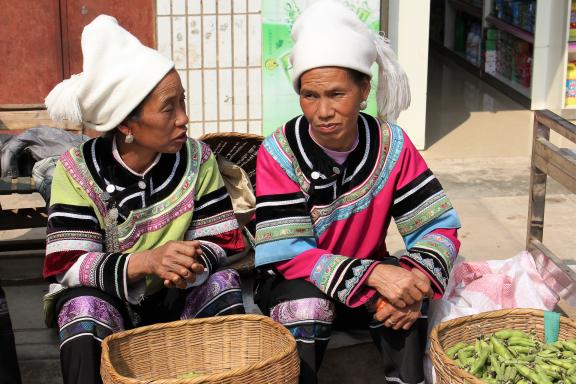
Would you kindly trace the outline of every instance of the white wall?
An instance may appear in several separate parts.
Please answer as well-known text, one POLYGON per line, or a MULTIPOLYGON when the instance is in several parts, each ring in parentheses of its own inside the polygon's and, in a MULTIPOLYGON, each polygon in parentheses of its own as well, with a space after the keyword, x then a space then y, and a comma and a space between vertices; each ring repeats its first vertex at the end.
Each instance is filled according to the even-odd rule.
MULTIPOLYGON (((160 51, 173 59, 187 91, 188 111, 190 119, 190 135, 196 137, 209 132, 228 131, 262 134, 261 17, 261 2, 271 0, 157 0, 157 46, 160 51)), ((418 149, 423 149, 425 145, 425 127, 430 0, 389 0, 388 17, 388 34, 403 66, 408 74, 412 92, 412 106, 400 115, 398 122, 407 132, 418 149)), ((282 2, 278 0, 278 6, 282 6, 282 2)))
POLYGON ((426 106, 428 62, 430 0, 390 0, 388 11, 388 35, 394 49, 398 54, 399 60, 406 72, 410 81, 412 99, 410 108, 401 114, 398 120, 399 125, 405 130, 418 149, 425 149, 426 106))
POLYGON ((190 136, 197 137, 208 132, 229 131, 246 132, 260 134, 262 129, 261 60, 261 0, 157 0, 157 49, 174 60, 186 91, 190 121, 190 136))

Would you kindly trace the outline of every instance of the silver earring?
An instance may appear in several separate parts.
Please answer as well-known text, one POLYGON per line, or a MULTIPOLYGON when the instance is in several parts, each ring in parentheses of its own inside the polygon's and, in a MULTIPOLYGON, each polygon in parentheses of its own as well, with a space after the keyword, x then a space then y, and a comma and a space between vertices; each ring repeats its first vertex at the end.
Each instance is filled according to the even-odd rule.
POLYGON ((359 106, 360 110, 365 110, 367 107, 367 102, 368 101, 365 100, 361 101, 359 106))
POLYGON ((125 143, 129 144, 133 143, 134 139, 134 136, 133 136, 131 131, 129 131, 128 135, 125 136, 125 143))

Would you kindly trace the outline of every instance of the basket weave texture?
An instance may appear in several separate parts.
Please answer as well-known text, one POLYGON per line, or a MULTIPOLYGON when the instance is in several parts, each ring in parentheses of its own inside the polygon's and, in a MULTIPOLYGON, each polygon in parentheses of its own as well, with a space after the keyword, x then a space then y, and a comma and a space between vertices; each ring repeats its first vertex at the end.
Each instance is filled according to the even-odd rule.
POLYGON ((257 152, 264 138, 259 135, 234 132, 219 132, 217 133, 210 133, 202 135, 199 139, 209 145, 213 153, 223 156, 228 160, 241 167, 245 170, 249 177, 255 191, 256 185, 256 180, 255 176, 256 166, 256 158, 257 152))
MULTIPOLYGON (((504 310, 490 311, 443 322, 433 328, 430 337, 430 354, 436 373, 437 384, 462 384, 466 383, 473 384, 483 384, 484 382, 458 367, 455 362, 444 351, 461 341, 468 343, 473 342, 479 335, 489 335, 499 330, 512 329, 528 332, 534 331, 539 340, 544 342, 544 312, 536 309, 506 309, 504 310)), ((560 320, 559 341, 576 337, 576 321, 562 316, 560 320)))
POLYGON ((145 383, 167 384, 218 383, 297 383, 299 374, 299 361, 294 338, 286 328, 267 317, 259 315, 231 315, 199 319, 178 321, 147 326, 116 333, 106 337, 102 343, 101 374, 104 384, 126 384, 145 383), (181 374, 194 372, 200 375, 189 379, 178 378, 181 374))

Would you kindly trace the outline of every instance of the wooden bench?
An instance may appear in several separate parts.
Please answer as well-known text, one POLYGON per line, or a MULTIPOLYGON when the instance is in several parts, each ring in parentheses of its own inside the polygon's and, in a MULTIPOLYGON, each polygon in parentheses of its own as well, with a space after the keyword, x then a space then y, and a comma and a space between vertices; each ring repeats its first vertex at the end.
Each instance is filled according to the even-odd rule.
MULTIPOLYGON (((45 207, 8 209, 2 206, 0 201, 0 231, 4 231, 31 228, 46 227, 47 219, 47 212, 45 207)), ((37 192, 32 177, 20 177, 18 178, 4 178, 0 179, 0 195, 24 194, 28 195, 37 192)), ((0 240, 0 251, 5 252, 9 251, 32 250, 45 248, 45 238, 40 239, 22 239, 0 240)))
MULTIPOLYGON (((18 134, 36 126, 45 125, 81 133, 82 129, 80 125, 68 122, 55 122, 51 120, 43 104, 0 104, 0 133, 18 134)), ((31 208, 7 209, 0 203, 0 231, 19 229, 45 227, 47 220, 46 207, 31 208)), ((33 179, 29 177, 17 177, 13 178, 0 178, 0 196, 13 194, 26 195, 37 192, 33 179)), ((45 247, 45 239, 23 240, 17 240, 0 241, 0 251, 12 251, 41 249, 45 247)))
MULTIPOLYGON (((553 270, 557 283, 568 289, 576 286, 576 260, 572 259, 561 258, 543 244, 544 219, 546 196, 546 184, 548 175, 562 185, 572 193, 576 193, 576 153, 572 150, 558 147, 550 141, 550 130, 554 131, 563 137, 576 144, 576 125, 547 110, 535 111, 529 198, 529 205, 526 248, 533 256, 539 269, 553 270)), ((576 309, 561 301, 559 305, 562 310, 571 316, 576 316, 576 309)))

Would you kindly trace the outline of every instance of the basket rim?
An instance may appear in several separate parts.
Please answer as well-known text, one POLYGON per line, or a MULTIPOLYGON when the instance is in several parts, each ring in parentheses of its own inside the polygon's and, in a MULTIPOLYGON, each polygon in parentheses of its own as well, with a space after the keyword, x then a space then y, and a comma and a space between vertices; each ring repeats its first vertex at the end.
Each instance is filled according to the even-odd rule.
POLYGON ((264 136, 256 134, 239 132, 209 132, 211 133, 206 133, 197 138, 198 140, 203 141, 207 140, 211 140, 225 138, 235 138, 242 139, 257 140, 262 141, 264 138, 264 136))
MULTIPOLYGON (((471 320, 484 319, 488 320, 503 317, 507 315, 534 315, 543 318, 545 311, 539 309, 527 308, 513 308, 511 309, 505 309, 482 312, 477 314, 460 317, 437 324, 432 330, 429 337, 430 341, 430 353, 432 356, 432 351, 436 352, 436 355, 444 366, 448 366, 451 370, 458 373, 462 379, 473 384, 484 384, 484 382, 459 367, 455 364, 453 359, 449 358, 440 342, 440 334, 444 331, 451 329, 464 324, 471 320)), ((560 319, 560 323, 576 329, 576 321, 561 314, 560 319)))
POLYGON ((153 380, 156 384, 174 384, 185 383, 190 384, 203 382, 208 378, 211 380, 222 380, 230 377, 232 372, 234 375, 245 374, 249 372, 277 362, 287 357, 296 350, 296 342, 294 338, 287 328, 271 319, 270 317, 257 314, 237 314, 235 315, 229 315, 195 319, 179 320, 171 322, 154 324, 114 333, 106 337, 101 344, 102 351, 101 360, 101 371, 105 366, 108 370, 108 374, 116 380, 121 380, 125 383, 145 383, 149 382, 124 376, 117 372, 110 360, 110 343, 115 340, 130 336, 148 332, 148 331, 165 328, 177 328, 184 325, 208 323, 218 323, 237 320, 256 322, 264 322, 271 326, 287 337, 288 344, 287 348, 273 356, 264 359, 254 363, 236 368, 234 370, 221 373, 215 373, 204 375, 194 379, 167 379, 153 380))

